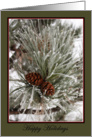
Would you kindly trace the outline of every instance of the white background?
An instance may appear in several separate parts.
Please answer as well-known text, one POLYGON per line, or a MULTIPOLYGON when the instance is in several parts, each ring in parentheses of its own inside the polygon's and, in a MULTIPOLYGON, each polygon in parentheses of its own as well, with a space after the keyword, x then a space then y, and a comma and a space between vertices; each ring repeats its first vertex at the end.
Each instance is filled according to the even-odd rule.
MULTIPOLYGON (((12 8, 20 7, 31 6, 41 5, 50 4, 61 3, 68 2, 81 1, 83 0, 51 0, 53 1, 48 0, 44 1, 46 0, 0 0, 0 11, 1 9, 12 8)), ((92 0, 85 0, 86 2, 86 10, 92 10, 92 0)))

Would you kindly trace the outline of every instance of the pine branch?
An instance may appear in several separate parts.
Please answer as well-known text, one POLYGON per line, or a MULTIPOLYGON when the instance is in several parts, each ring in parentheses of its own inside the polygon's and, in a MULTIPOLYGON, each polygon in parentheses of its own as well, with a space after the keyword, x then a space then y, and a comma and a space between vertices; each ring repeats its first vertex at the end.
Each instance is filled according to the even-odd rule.
MULTIPOLYGON (((19 77, 19 79, 10 78, 10 82, 16 82, 17 87, 13 90, 10 93, 10 108, 12 107, 11 106, 15 107, 19 105, 20 107, 19 109, 20 113, 28 113, 25 111, 29 110, 34 114, 41 114, 43 113, 46 117, 45 116, 45 121, 49 121, 50 120, 52 121, 57 119, 55 115, 51 116, 51 113, 56 111, 53 111, 53 108, 59 108, 63 115, 69 111, 67 111, 73 102, 80 98, 82 99, 79 95, 80 89, 84 88, 83 87, 83 54, 81 51, 79 57, 74 58, 73 56, 76 56, 76 51, 74 54, 74 42, 80 39, 81 28, 76 29, 72 26, 74 25, 63 24, 57 19, 54 23, 56 24, 52 25, 50 20, 42 20, 38 19, 32 20, 30 19, 26 20, 20 19, 22 20, 15 20, 11 21, 9 29, 9 35, 10 51, 15 51, 15 52, 10 59, 10 69, 14 68, 17 73, 19 77), (52 96, 46 96, 46 94, 42 93, 41 86, 38 86, 29 84, 25 77, 26 73, 27 74, 31 72, 36 72, 40 74, 43 79, 44 82, 48 82, 52 84, 55 89, 55 94, 52 96), (42 108, 41 112, 38 111, 42 106, 42 108), (14 98, 14 103, 12 99, 12 98, 14 98), (32 112, 34 108, 35 112, 32 112), (51 107, 51 109, 47 108, 51 107)), ((13 113, 17 113, 17 111, 13 113)), ((58 111, 58 109, 55 110, 58 111)), ((14 112, 9 112, 12 113, 14 112)))

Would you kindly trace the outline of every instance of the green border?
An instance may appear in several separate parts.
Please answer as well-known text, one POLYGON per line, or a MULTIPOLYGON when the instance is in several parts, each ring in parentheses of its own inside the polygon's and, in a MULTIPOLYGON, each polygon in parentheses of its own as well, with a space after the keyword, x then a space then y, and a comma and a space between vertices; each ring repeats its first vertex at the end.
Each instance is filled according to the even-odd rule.
POLYGON ((4 136, 90 136, 91 134, 91 12, 89 11, 1 11, 1 71, 1 95, 1 135, 4 136), (57 17, 55 18, 64 17, 76 17, 81 18, 79 17, 85 18, 85 40, 84 38, 85 44, 85 122, 83 123, 31 123, 25 125, 30 125, 41 128, 41 131, 37 133, 38 132, 31 132, 30 130, 26 131, 23 130, 25 124, 23 123, 7 123, 7 81, 7 18, 9 18, 10 17, 57 17), (67 131, 63 133, 59 130, 49 130, 47 131, 42 129, 47 125, 53 125, 58 127, 60 126, 64 128, 64 127, 69 129, 67 131))

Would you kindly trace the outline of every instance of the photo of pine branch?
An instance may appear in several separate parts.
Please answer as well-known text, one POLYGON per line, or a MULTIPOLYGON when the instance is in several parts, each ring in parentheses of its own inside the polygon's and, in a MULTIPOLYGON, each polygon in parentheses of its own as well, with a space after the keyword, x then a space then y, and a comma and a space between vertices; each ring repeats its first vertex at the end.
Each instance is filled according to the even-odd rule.
POLYGON ((67 122, 83 122, 83 19, 53 19, 32 19, 9 19, 9 122, 67 122))

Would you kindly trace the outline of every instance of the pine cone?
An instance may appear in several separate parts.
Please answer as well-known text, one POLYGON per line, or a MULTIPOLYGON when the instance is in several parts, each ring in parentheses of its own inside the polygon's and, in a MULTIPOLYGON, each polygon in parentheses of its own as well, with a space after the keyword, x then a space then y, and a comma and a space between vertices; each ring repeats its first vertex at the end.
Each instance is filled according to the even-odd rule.
POLYGON ((49 82, 43 82, 41 86, 41 91, 47 95, 47 96, 52 95, 55 93, 55 90, 53 85, 49 82))
POLYGON ((35 72, 31 73, 27 73, 29 74, 25 75, 25 79, 32 85, 41 86, 41 85, 43 82, 43 80, 40 74, 38 73, 33 73, 35 72))

